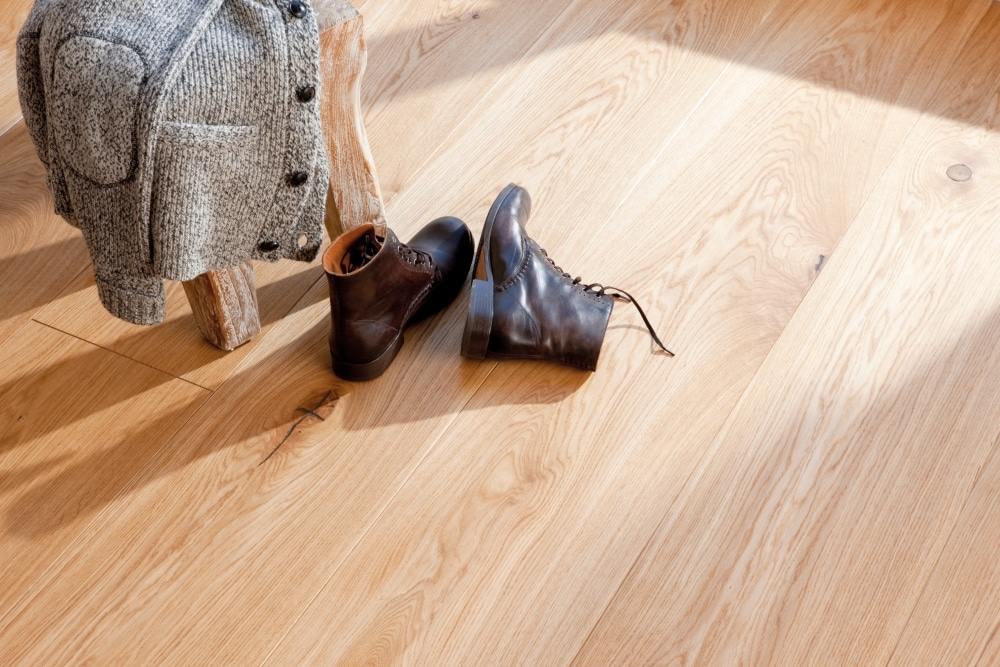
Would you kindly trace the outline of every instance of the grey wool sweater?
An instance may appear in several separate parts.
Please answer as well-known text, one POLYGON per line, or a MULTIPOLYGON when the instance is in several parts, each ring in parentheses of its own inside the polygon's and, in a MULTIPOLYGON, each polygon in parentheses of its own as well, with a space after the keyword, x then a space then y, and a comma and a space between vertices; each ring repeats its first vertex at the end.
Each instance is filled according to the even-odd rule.
POLYGON ((189 280, 206 271, 255 259, 312 261, 319 250, 329 175, 319 116, 319 43, 317 22, 309 3, 299 0, 36 0, 17 41, 17 69, 21 107, 37 151, 46 167, 57 213, 81 229, 91 255, 100 300, 113 315, 137 324, 158 324, 165 316, 163 279, 189 280))

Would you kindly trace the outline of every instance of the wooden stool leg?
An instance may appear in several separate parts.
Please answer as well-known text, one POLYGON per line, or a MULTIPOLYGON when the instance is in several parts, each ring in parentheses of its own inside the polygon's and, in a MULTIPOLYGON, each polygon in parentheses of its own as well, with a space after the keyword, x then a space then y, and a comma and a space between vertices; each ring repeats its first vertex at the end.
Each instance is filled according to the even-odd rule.
POLYGON ((343 0, 332 2, 316 3, 321 22, 321 116, 331 171, 331 181, 327 201, 326 226, 330 238, 334 239, 344 231, 366 223, 375 223, 383 233, 385 222, 384 204, 361 113, 360 83, 367 61, 367 49, 363 34, 363 18, 355 8, 343 0))
POLYGON ((237 266, 205 273, 192 280, 182 282, 198 328, 209 342, 223 350, 232 350, 248 341, 261 331, 252 264, 248 262, 237 266))

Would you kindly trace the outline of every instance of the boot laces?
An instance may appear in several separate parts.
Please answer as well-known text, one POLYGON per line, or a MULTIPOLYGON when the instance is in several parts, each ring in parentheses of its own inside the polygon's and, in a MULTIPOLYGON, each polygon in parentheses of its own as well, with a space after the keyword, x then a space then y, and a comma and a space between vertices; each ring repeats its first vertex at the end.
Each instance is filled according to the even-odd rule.
POLYGON ((347 274, 357 270, 368 264, 377 254, 381 248, 383 239, 372 233, 366 233, 363 238, 358 240, 354 245, 350 247, 341 260, 341 268, 343 273, 347 274))
POLYGON ((429 267, 433 266, 433 261, 430 254, 401 244, 399 247, 399 252, 404 261, 414 266, 421 267, 425 266, 429 267))
MULTIPOLYGON (((384 242, 385 238, 372 233, 367 233, 351 247, 341 260, 341 269, 346 274, 357 270, 368 264, 380 251, 384 242)), ((401 259, 412 266, 423 267, 434 267, 433 260, 429 253, 412 248, 399 243, 398 250, 401 259)))
POLYGON ((662 342, 653 327, 646 314, 635 298, 622 289, 597 283, 583 284, 581 276, 573 277, 554 262, 545 249, 540 248, 543 255, 549 263, 561 276, 565 280, 575 287, 579 287, 585 292, 593 293, 600 297, 606 296, 613 299, 632 304, 638 311, 653 341, 665 352, 672 357, 675 356, 662 342))

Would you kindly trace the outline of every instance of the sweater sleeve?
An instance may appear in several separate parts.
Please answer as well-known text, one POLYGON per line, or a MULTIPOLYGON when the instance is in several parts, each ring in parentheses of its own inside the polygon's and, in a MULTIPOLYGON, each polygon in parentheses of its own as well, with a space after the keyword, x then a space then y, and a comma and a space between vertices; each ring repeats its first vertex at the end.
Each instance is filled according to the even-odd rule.
POLYGON ((165 292, 162 279, 154 277, 137 275, 128 277, 118 276, 112 280, 95 274, 99 297, 104 307, 111 313, 122 320, 141 325, 156 325, 164 320, 166 308, 165 292))
POLYGON ((44 91, 39 53, 40 32, 45 10, 51 2, 47 0, 37 0, 19 33, 16 45, 16 70, 18 86, 19 100, 24 119, 40 159, 47 167, 49 163, 46 135, 46 127, 44 91))
POLYGON ((46 167, 48 184, 55 201, 55 211, 72 224, 77 225, 72 212, 66 185, 58 161, 51 159, 45 98, 45 82, 39 54, 39 46, 44 18, 49 8, 57 0, 36 0, 31 11, 19 33, 16 45, 16 70, 19 100, 24 120, 39 158, 46 167))

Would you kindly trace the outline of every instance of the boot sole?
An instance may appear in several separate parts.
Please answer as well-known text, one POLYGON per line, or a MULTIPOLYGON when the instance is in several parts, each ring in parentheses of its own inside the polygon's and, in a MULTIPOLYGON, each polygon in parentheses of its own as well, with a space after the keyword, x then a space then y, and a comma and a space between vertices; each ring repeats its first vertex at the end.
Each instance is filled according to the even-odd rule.
POLYGON ((396 357, 404 342, 402 330, 388 348, 378 357, 370 362, 360 363, 345 362, 334 358, 332 362, 332 370, 341 379, 354 382, 368 381, 377 378, 386 371, 396 357))
POLYGON ((512 183, 503 189, 492 205, 484 225, 476 258, 470 298, 470 306, 463 337, 461 355, 467 358, 477 360, 485 360, 492 327, 493 312, 494 281, 490 261, 489 241, 495 219, 504 201, 517 186, 512 183))

